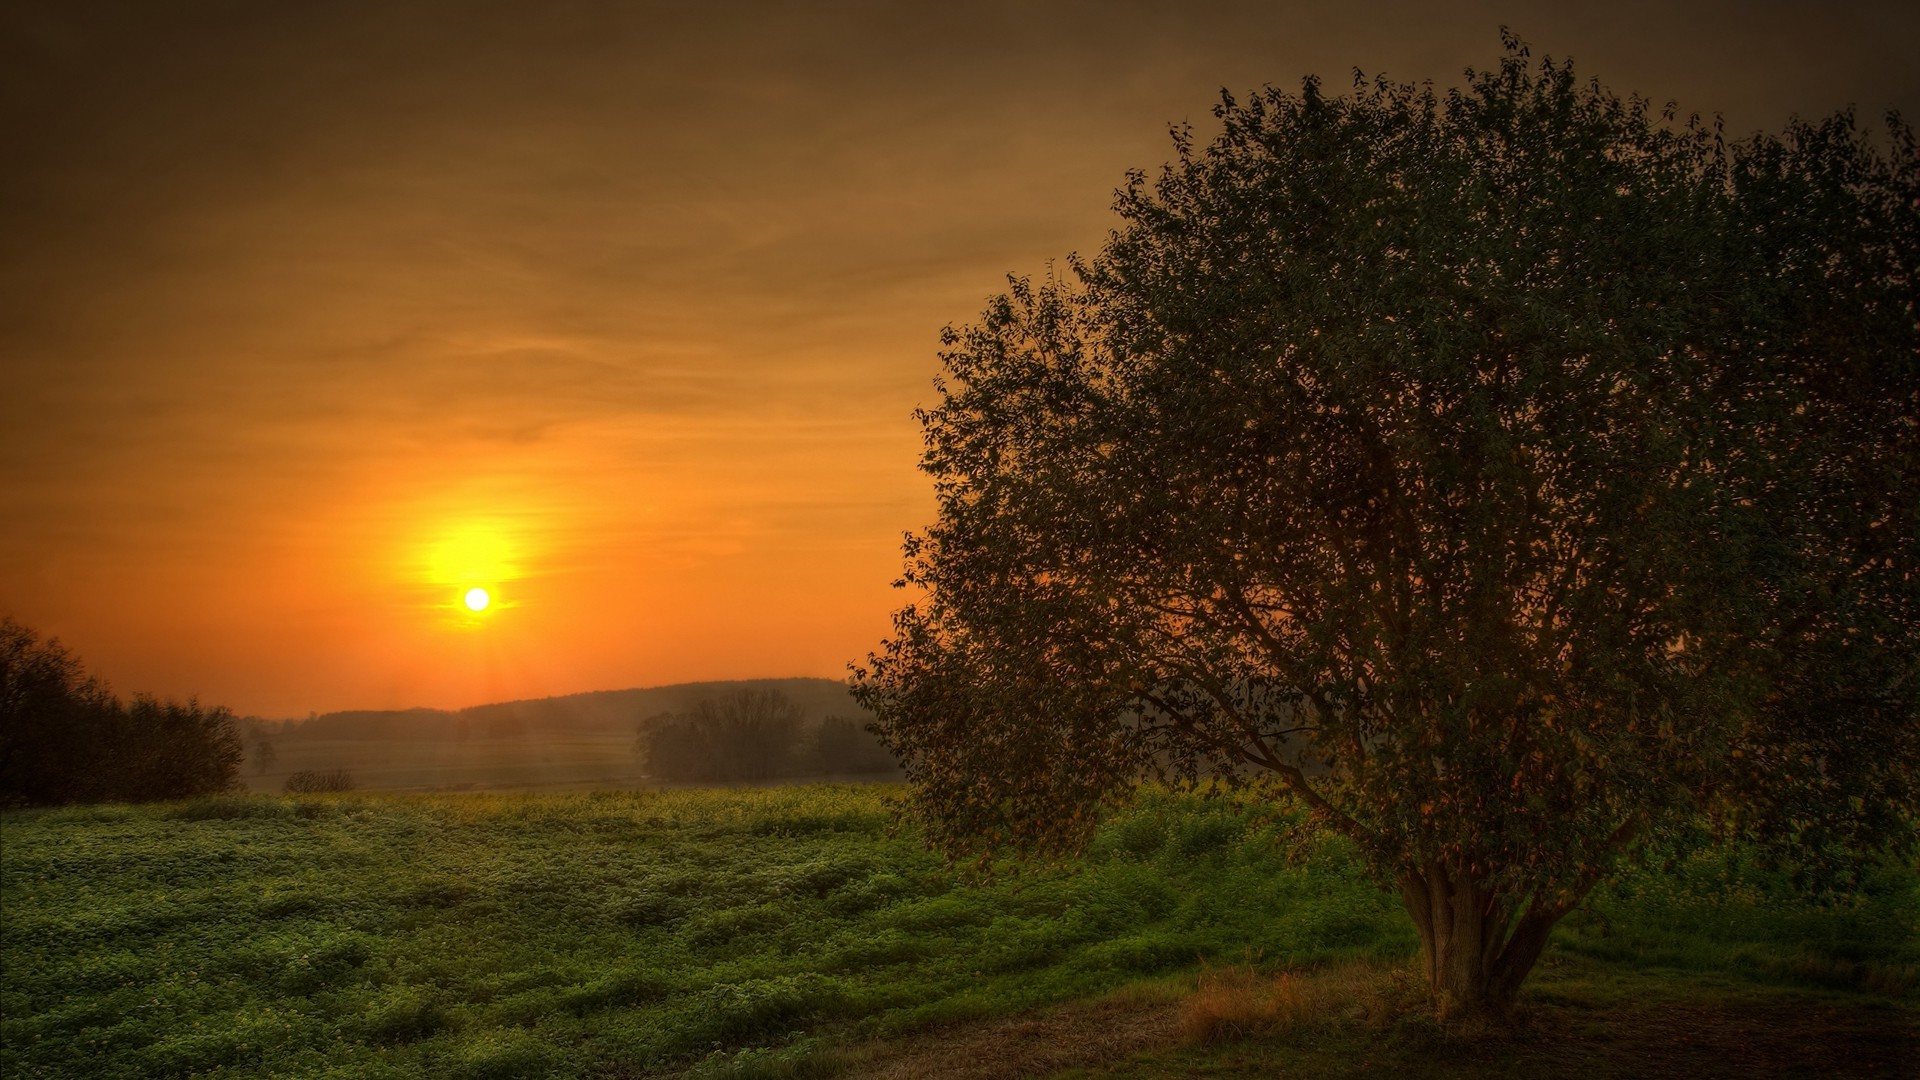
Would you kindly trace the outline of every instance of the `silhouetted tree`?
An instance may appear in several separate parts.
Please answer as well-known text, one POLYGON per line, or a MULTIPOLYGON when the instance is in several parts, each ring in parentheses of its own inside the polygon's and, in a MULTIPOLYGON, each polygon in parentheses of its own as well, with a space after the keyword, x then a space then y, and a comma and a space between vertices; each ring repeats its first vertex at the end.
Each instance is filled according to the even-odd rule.
POLYGON ((1376 880, 1398 892, 1418 931, 1434 996, 1457 1011, 1504 1011, 1560 920, 1639 843, 1701 815, 1836 881, 1884 846, 1912 852, 1920 742, 1920 327, 1920 160, 1911 130, 1893 119, 1885 157, 1845 114, 1734 145, 1698 122, 1670 123, 1510 41, 1505 61, 1450 93, 1357 78, 1351 96, 1271 91, 1215 109, 1224 131, 1204 150, 1176 131, 1177 160, 1153 183, 1135 173, 1117 200, 1123 226, 1073 280, 1016 281, 975 326, 947 333, 940 403, 920 414, 939 518, 906 546, 906 581, 925 590, 855 682, 912 783, 911 806, 948 850, 1073 845, 1156 764, 1189 783, 1215 778, 1298 805, 1356 842, 1376 880))
POLYGON ((277 760, 277 749, 272 740, 268 723, 256 717, 246 717, 236 720, 236 728, 243 744, 245 761, 251 764, 255 775, 261 775, 269 771, 277 760))
POLYGON ((32 631, 8 618, 0 618, 0 804, 47 805, 86 799, 98 780, 89 766, 98 759, 100 734, 117 705, 107 688, 85 675, 80 663, 55 640, 40 641, 32 631))
POLYGON ((55 641, 40 642, 32 632, 8 619, 0 619, 0 801, 38 805, 83 801, 136 801, 189 797, 233 788, 243 749, 233 715, 225 708, 166 702, 142 695, 123 705, 100 684, 85 676, 79 663, 55 641))
POLYGON ((813 768, 819 773, 879 774, 896 771, 899 763, 864 723, 853 719, 828 715, 813 733, 811 741, 813 768))
POLYGON ((285 792, 300 794, 335 793, 354 790, 355 784, 350 770, 342 768, 329 770, 301 770, 290 773, 282 785, 285 792))
POLYGON ((203 706, 191 699, 184 703, 158 700, 148 695, 138 695, 128 704, 115 711, 112 724, 102 741, 108 785, 103 797, 114 800, 143 801, 186 797, 234 789, 244 750, 229 709, 203 706))
POLYGON ((649 774, 656 779, 675 781, 758 780, 793 774, 797 749, 805 718, 800 708, 778 689, 743 689, 699 701, 690 712, 657 714, 641 722, 635 747, 645 758, 649 774))
POLYGON ((256 731, 249 742, 250 753, 257 776, 270 770, 277 760, 277 753, 274 743, 265 733, 256 731))

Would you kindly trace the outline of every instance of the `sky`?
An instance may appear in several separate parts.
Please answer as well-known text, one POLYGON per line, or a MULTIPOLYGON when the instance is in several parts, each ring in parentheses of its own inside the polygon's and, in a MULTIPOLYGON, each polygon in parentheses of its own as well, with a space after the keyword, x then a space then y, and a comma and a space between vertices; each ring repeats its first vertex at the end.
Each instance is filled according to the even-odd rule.
POLYGON ((1891 107, 1920 115, 1920 6, 1759 3, 874 3, 342 2, 3 0, 0 15, 0 613, 62 642, 117 691, 188 697, 271 718, 348 708, 439 707, 695 680, 810 675, 840 678, 888 632, 901 538, 934 512, 912 409, 933 403, 940 328, 971 321, 1011 273, 1033 275, 1104 242, 1125 171, 1167 161, 1169 125, 1191 123, 1203 138, 1221 88, 1294 87, 1310 72, 1337 90, 1356 69, 1444 87, 1499 61, 1501 25, 1615 90, 1724 118, 1735 136, 1853 105, 1872 124, 1891 107), (461 604, 474 586, 491 596, 479 615, 461 604))

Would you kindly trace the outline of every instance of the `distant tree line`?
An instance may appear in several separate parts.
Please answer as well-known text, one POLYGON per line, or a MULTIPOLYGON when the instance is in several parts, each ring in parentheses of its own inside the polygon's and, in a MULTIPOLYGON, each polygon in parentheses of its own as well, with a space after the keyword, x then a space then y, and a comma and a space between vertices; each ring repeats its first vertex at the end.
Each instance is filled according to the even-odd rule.
POLYGON ((161 700, 142 694, 125 703, 83 670, 81 663, 55 640, 45 640, 8 618, 0 618, 0 805, 46 805, 98 801, 142 801, 186 797, 234 789, 244 750, 234 716, 225 708, 161 700))
POLYGON ((881 774, 896 770, 894 758, 859 721, 832 715, 817 724, 809 724, 803 710, 781 691, 773 689, 742 689, 699 701, 688 711, 657 713, 641 721, 634 750, 643 757, 649 775, 658 782, 738 782, 833 774, 881 774))

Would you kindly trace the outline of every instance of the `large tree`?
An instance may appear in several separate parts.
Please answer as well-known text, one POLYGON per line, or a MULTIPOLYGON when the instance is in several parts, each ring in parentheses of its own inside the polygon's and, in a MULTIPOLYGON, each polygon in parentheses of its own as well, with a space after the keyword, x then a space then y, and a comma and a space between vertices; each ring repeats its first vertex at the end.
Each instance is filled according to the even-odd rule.
POLYGON ((1433 993, 1450 1011, 1504 1011, 1559 920, 1635 847, 1674 824, 1703 819, 1776 848, 1829 882, 1879 847, 1914 848, 1920 589, 1914 545, 1920 513, 1920 170, 1910 129, 1890 117, 1890 153, 1843 114, 1741 142, 1612 93, 1510 40, 1504 61, 1448 93, 1356 77, 1351 94, 1265 92, 1218 106, 1219 136, 1203 148, 1176 130, 1176 159, 1153 180, 1135 173, 1117 198, 1121 224, 1100 254, 1038 284, 1017 278, 977 324, 945 333, 939 404, 920 413, 939 517, 907 542, 905 582, 922 592, 854 681, 911 780, 910 805, 949 851, 1072 846, 1149 771, 1297 802, 1352 841, 1414 919, 1433 993))

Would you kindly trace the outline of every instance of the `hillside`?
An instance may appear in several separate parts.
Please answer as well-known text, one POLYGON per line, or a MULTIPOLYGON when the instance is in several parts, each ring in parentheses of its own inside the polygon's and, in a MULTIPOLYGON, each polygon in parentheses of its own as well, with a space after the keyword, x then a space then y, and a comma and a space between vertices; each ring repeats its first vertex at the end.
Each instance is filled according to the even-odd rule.
POLYGON ((620 732, 630 736, 639 720, 655 713, 684 711, 703 698, 738 689, 777 689, 794 701, 814 720, 830 715, 865 717, 864 711, 851 699, 844 683, 819 677, 730 681, 694 682, 656 687, 600 691, 474 706, 458 710, 418 708, 402 710, 358 710, 323 713, 308 719, 278 722, 280 739, 423 739, 513 735, 531 732, 620 732))
POLYGON ((695 683, 585 693, 448 710, 424 709, 332 712, 303 720, 260 724, 272 751, 264 756, 250 739, 241 779, 252 792, 280 792, 288 776, 299 771, 347 770, 356 789, 432 791, 487 790, 593 790, 649 786, 649 778, 634 749, 635 731, 642 719, 659 713, 689 711, 698 701, 742 689, 777 689, 800 707, 811 725, 831 715, 865 721, 868 715, 850 698, 844 685, 828 679, 795 678, 695 683))

